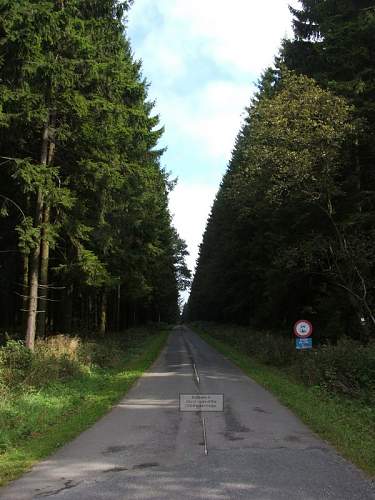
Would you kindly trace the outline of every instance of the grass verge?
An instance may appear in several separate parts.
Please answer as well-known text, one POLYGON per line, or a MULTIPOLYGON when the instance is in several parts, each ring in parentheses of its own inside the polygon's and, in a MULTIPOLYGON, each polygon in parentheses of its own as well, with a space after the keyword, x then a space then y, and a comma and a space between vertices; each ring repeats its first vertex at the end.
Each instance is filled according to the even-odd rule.
POLYGON ((341 455, 355 464, 371 477, 375 477, 375 409, 355 401, 329 393, 320 387, 308 387, 294 380, 281 370, 258 362, 223 341, 216 339, 200 328, 194 327, 192 328, 206 341, 220 352, 226 356, 254 380, 275 395, 281 403, 291 409, 306 424, 321 437, 335 447, 341 455))
MULTIPOLYGON (((11 405, 5 410, 12 413, 11 418, 12 422, 17 422, 17 433, 11 445, 0 451, 0 486, 4 486, 10 481, 18 477, 38 461, 44 458, 93 424, 111 408, 129 389, 142 374, 156 359, 167 339, 169 332, 158 332, 131 346, 126 356, 118 367, 109 369, 94 368, 78 377, 62 382, 52 383, 40 389, 23 393, 13 399, 11 405), (24 426, 24 433, 19 431, 24 426)), ((13 429, 6 429, 11 439, 13 429)))

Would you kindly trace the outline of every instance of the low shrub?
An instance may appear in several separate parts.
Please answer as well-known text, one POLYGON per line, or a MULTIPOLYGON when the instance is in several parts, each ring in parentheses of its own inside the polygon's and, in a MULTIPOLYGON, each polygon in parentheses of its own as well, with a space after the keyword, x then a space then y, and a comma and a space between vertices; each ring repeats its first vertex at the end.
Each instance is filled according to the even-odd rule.
POLYGON ((294 373, 307 385, 319 385, 331 392, 339 393, 354 398, 359 398, 375 402, 375 343, 365 346, 354 340, 347 338, 343 338, 338 341, 337 345, 326 345, 312 351, 301 353, 293 367, 294 373))
POLYGON ((260 361, 265 364, 281 367, 290 366, 295 360, 296 354, 294 344, 290 339, 272 334, 268 332, 255 334, 253 332, 247 339, 245 347, 245 351, 250 355, 254 356, 260 361))
POLYGON ((125 344, 118 339, 104 338, 97 341, 91 340, 83 341, 77 337, 71 337, 63 335, 56 335, 45 340, 37 339, 34 352, 26 348, 23 342, 10 340, 0 349, 0 394, 13 389, 22 389, 28 387, 39 388, 53 382, 76 377, 95 366, 102 368, 111 368, 117 366, 125 356, 125 344))
POLYGON ((83 363, 88 366, 93 365, 98 366, 102 368, 107 367, 116 367, 124 356, 124 347, 119 342, 113 341, 109 341, 105 343, 98 343, 93 341, 89 341, 80 346, 79 356, 83 363))
POLYGON ((29 349, 28 350, 21 341, 9 340, 4 347, 0 348, 0 384, 3 386, 16 386, 22 383, 25 379, 31 368, 33 359, 33 355, 29 349))
POLYGON ((193 327, 206 332, 215 338, 231 345, 264 364, 281 368, 294 378, 301 381, 308 386, 319 386, 332 393, 339 394, 369 402, 375 402, 375 342, 365 345, 348 338, 341 338, 336 345, 322 345, 310 351, 296 351, 293 339, 271 332, 263 332, 255 331, 249 328, 227 325, 219 325, 207 323, 194 323, 193 327))

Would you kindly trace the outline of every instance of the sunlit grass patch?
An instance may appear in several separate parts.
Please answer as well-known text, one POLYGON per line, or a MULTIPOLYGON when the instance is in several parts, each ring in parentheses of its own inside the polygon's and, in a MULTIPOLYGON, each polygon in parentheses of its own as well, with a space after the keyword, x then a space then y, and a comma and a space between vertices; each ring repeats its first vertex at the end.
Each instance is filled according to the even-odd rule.
POLYGON ((20 384, 12 390, 4 391, 0 403, 0 486, 18 476, 39 460, 45 457, 94 423, 120 399, 157 357, 167 338, 168 332, 154 332, 150 335, 141 335, 132 339, 126 350, 121 352, 121 358, 117 366, 107 368, 92 364, 86 366, 70 378, 43 383, 38 387, 20 384))

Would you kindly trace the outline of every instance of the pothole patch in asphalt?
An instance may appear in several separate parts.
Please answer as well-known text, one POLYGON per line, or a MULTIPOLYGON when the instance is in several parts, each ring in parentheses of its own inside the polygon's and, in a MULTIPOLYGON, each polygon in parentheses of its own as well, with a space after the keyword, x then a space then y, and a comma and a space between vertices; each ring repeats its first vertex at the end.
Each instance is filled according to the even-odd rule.
POLYGON ((119 453, 126 450, 128 448, 125 446, 110 446, 112 447, 108 447, 104 452, 101 453, 104 455, 110 454, 119 453))
POLYGON ((136 469, 144 469, 148 468, 155 467, 159 466, 160 464, 156 462, 145 462, 147 463, 143 463, 135 465, 131 468, 136 469))
POLYGON ((117 472, 121 472, 129 470, 127 467, 123 467, 119 466, 117 467, 116 467, 109 469, 103 471, 103 474, 113 473, 117 472))

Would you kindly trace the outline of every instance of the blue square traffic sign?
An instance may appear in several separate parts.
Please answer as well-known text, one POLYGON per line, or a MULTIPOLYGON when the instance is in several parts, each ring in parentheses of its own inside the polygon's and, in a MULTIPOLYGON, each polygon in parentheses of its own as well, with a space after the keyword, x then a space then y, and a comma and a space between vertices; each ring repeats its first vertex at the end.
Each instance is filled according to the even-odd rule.
POLYGON ((311 337, 309 338, 297 338, 296 341, 296 349, 302 350, 303 349, 311 349, 312 347, 312 339, 311 337))

